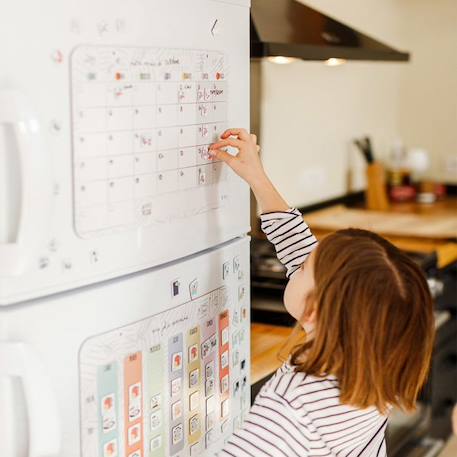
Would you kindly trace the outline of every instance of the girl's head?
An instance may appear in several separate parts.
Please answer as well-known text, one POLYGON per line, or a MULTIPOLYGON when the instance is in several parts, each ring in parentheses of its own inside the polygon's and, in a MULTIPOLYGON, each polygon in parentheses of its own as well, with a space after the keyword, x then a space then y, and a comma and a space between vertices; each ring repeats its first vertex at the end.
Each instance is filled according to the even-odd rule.
POLYGON ((361 408, 375 406, 381 411, 385 411, 388 405, 398 406, 407 410, 413 409, 419 392, 426 379, 433 347, 434 333, 433 302, 423 273, 413 261, 386 240, 371 232, 355 229, 348 229, 336 232, 324 238, 299 271, 293 274, 285 291, 285 304, 288 310, 306 330, 308 325, 314 327, 313 339, 294 349, 291 362, 301 371, 316 375, 334 374, 338 379, 341 391, 341 401, 361 408))

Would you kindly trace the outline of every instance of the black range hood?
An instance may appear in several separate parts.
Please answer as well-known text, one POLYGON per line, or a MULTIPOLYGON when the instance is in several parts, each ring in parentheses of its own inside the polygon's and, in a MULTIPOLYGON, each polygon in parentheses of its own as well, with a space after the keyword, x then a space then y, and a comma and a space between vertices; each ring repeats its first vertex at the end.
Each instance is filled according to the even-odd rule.
POLYGON ((273 57, 278 56, 297 58, 305 60, 327 60, 332 58, 352 60, 397 61, 409 61, 409 53, 398 51, 343 24, 295 0, 251 0, 251 58, 273 57))

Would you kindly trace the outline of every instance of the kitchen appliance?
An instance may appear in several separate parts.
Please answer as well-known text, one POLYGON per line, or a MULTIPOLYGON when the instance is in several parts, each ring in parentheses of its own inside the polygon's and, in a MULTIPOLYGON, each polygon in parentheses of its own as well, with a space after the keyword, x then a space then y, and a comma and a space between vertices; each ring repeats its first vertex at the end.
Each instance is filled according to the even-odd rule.
POLYGON ((364 34, 304 4, 298 0, 252 0, 251 19, 251 57, 255 58, 270 57, 274 58, 279 56, 307 60, 330 60, 337 61, 339 59, 388 61, 409 61, 409 53, 399 51, 364 34))
POLYGON ((249 0, 229 0, 101 2, 47 0, 36 5, 20 0, 1 16, 0 26, 6 34, 0 82, 0 171, 5 178, 0 183, 1 220, 0 238, 0 456, 155 457, 214 454, 241 421, 249 405, 249 199, 248 187, 222 163, 209 160, 208 147, 228 125, 249 126, 249 0))

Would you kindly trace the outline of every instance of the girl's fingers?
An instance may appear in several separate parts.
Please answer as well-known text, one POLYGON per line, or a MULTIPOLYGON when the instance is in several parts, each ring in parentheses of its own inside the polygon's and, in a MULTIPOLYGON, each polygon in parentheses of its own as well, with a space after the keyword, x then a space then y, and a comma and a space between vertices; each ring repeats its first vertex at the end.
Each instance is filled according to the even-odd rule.
POLYGON ((210 145, 210 149, 219 149, 224 147, 231 146, 236 148, 239 149, 243 146, 243 142, 237 139, 233 138, 227 138, 229 139, 224 139, 210 145))
POLYGON ((250 140, 250 135, 245 129, 239 128, 232 128, 234 129, 229 129, 224 132, 221 136, 222 139, 226 139, 230 136, 235 136, 242 140, 246 141, 250 140))
POLYGON ((255 134, 251 134, 250 136, 253 142, 256 143, 257 143, 257 136, 255 134))
POLYGON ((211 157, 229 164, 235 159, 235 156, 234 156, 223 150, 219 149, 211 149, 210 148, 209 153, 211 157))

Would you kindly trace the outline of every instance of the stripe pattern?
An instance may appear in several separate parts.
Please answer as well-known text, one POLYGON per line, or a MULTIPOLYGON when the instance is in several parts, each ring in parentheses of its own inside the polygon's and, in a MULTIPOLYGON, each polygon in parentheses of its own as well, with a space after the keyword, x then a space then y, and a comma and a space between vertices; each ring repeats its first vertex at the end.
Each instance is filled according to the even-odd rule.
POLYGON ((287 211, 279 212, 265 213, 261 215, 261 227, 270 242, 274 244, 278 259, 287 269, 286 275, 288 278, 301 266, 308 256, 317 245, 317 240, 303 219, 302 214, 294 208, 287 211))
MULTIPOLYGON (((262 388, 243 424, 229 439, 218 457, 386 457, 385 431, 387 423, 387 417, 383 415, 374 407, 363 410, 340 403, 340 393, 338 380, 333 376, 321 378, 294 371, 294 367, 286 362, 262 388)), ((262 228, 270 241, 274 243, 278 257, 286 267, 288 278, 294 273, 317 245, 317 241, 303 220, 301 213, 296 208, 285 212, 266 213, 261 216, 262 228)))

